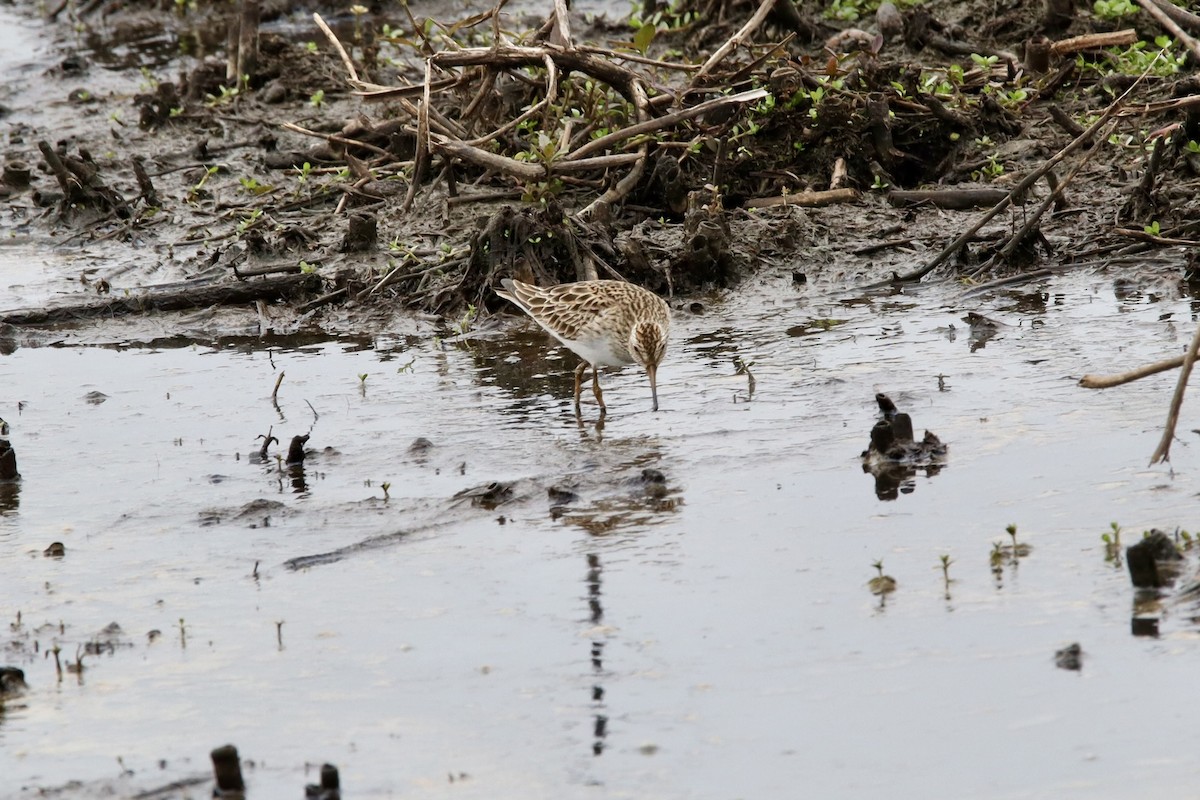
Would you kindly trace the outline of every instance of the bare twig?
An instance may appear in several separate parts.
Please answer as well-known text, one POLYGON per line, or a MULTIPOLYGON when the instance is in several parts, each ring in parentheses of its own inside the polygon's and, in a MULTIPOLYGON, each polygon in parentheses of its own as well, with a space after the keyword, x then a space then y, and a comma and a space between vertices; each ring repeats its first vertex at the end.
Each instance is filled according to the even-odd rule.
POLYGON ((1135 29, 1125 29, 1118 31, 1086 34, 1057 41, 1051 44, 1051 52, 1058 56, 1086 50, 1093 50, 1111 46, 1128 46, 1138 41, 1138 35, 1135 29))
POLYGON ((746 208, 762 208, 792 205, 806 207, 815 207, 855 201, 859 196, 859 192, 853 189, 844 188, 822 191, 809 191, 771 197, 749 199, 742 206, 746 208))
POLYGON ((1200 347, 1200 326, 1198 326, 1181 366, 1181 370, 1170 405, 1167 418, 1162 437, 1150 461, 1151 465, 1168 460, 1170 447, 1174 437, 1179 414, 1187 384, 1200 347))
POLYGON ((1200 32, 1200 17, 1168 2, 1168 0, 1155 0, 1155 5, 1159 8, 1169 17, 1182 27, 1189 29, 1195 32, 1200 32))
MULTIPOLYGON (((587 220, 603 209, 607 209, 624 198, 631 192, 643 175, 648 154, 648 142, 643 142, 638 153, 638 159, 631 170, 614 185, 609 187, 603 194, 575 215, 582 220, 587 220)), ((644 123, 649 121, 648 100, 645 90, 640 83, 634 83, 635 106, 639 120, 644 123)))
POLYGON ((680 122, 700 116, 722 106, 752 102, 761 99, 768 94, 765 89, 755 89, 733 95, 718 97, 664 116, 640 122, 591 141, 566 156, 566 160, 578 160, 591 153, 608 148, 617 143, 642 134, 649 133, 676 125, 680 122))
POLYGON ((1182 366, 1186 356, 1177 357, 1156 362, 1121 373, 1106 375, 1086 374, 1080 379, 1079 384, 1082 388, 1099 389, 1111 388, 1117 386, 1182 366))
POLYGON ((285 122, 280 125, 286 129, 303 135, 322 139, 347 146, 365 149, 387 158, 392 158, 392 154, 383 149, 371 144, 335 134, 327 134, 314 131, 304 128, 291 122, 285 122))
POLYGON ((695 76, 692 82, 693 86, 727 56, 740 45, 760 27, 775 5, 776 0, 762 0, 754 15, 728 40, 709 57, 695 76))
POLYGON ((352 81, 359 82, 359 77, 357 71, 353 63, 345 49, 319 13, 313 12, 313 18, 315 23, 322 31, 338 53, 352 81))

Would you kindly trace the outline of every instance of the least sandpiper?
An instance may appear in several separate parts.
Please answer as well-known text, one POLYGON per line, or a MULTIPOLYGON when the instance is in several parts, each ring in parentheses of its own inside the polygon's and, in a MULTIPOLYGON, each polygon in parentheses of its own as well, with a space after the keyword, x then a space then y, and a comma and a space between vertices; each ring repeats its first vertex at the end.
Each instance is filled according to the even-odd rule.
POLYGON ((560 342, 583 359, 575 371, 574 403, 578 412, 584 369, 592 366, 593 391, 603 415, 606 408, 598 381, 598 369, 603 366, 642 365, 650 381, 654 411, 658 410, 656 379, 657 369, 666 352, 670 321, 669 307, 660 297, 645 289, 623 281, 601 280, 577 282, 542 288, 509 279, 503 279, 504 290, 496 290, 498 295, 514 303, 560 342))

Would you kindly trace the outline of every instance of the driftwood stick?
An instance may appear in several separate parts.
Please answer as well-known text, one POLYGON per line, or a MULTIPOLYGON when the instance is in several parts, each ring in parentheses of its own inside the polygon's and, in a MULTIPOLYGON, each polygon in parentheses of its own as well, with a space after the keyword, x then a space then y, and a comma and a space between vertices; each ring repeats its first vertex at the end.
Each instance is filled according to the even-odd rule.
MULTIPOLYGON (((368 102, 376 102, 415 97, 424 93, 425 89, 423 84, 409 86, 364 88, 350 92, 368 102)), ((447 78, 436 81, 431 84, 431 91, 438 92, 455 87, 465 82, 464 78, 447 78)))
POLYGON ((239 83, 234 84, 239 86, 243 77, 252 78, 258 72, 259 54, 258 44, 261 15, 259 0, 242 0, 239 4, 240 8, 239 34, 237 52, 237 73, 235 77, 239 83))
POLYGON ((433 149, 438 152, 488 169, 492 169, 528 181, 543 180, 547 174, 546 168, 542 164, 519 161, 474 147, 467 144, 435 136, 431 143, 433 149))
POLYGON ((743 208, 763 208, 783 206, 817 207, 841 203, 852 202, 858 199, 859 194, 857 190, 846 188, 821 191, 807 191, 784 195, 762 198, 755 198, 748 200, 743 204, 743 208))
POLYGON ((568 5, 566 0, 553 0, 553 28, 551 41, 564 48, 569 48, 573 47, 570 25, 568 5))
POLYGON ((1160 463, 1169 459, 1170 446, 1174 438, 1179 413, 1188 381, 1200 347, 1200 326, 1198 326, 1181 366, 1181 370, 1169 408, 1168 416, 1160 442, 1151 458, 1150 464, 1160 463))
POLYGON ((985 188, 971 188, 967 189, 895 190, 888 192, 886 199, 893 206, 904 207, 922 204, 927 204, 933 207, 958 210, 985 207, 990 207, 1006 198, 1008 194, 1008 190, 985 188))
POLYGON ((323 19, 319 13, 313 12, 313 18, 315 23, 322 31, 338 53, 352 81, 359 82, 359 77, 357 71, 352 61, 344 48, 336 36, 323 19))
POLYGON ((727 56, 740 45, 759 28, 775 5, 776 0, 762 0, 754 15, 728 40, 709 57, 695 76, 692 82, 693 86, 727 56))
POLYGON ((36 325, 75 320, 101 315, 110 316, 145 312, 149 310, 164 311, 203 307, 220 304, 235 305, 262 299, 273 299, 316 290, 320 285, 320 278, 315 272, 249 281, 226 281, 187 288, 156 291, 143 291, 125 296, 110 296, 105 299, 52 308, 20 309, 0 313, 0 324, 25 325, 36 325))
POLYGON ((1162 372, 1177 368, 1183 365, 1186 356, 1177 357, 1156 362, 1121 373, 1107 375, 1085 374, 1080 380, 1078 385, 1084 388, 1095 389, 1111 388, 1162 372))
POLYGON ((1173 246, 1200 247, 1200 241, 1154 235, 1142 230, 1121 228, 1117 228, 1112 231, 1118 235, 1139 240, 1161 246, 1173 246))
POLYGON ((1119 31, 1088 34, 1078 36, 1053 42, 1050 47, 1052 53, 1056 55, 1063 55, 1088 50, 1092 50, 1112 46, 1128 46, 1138 41, 1138 35, 1135 29, 1124 29, 1119 31))
POLYGON ((442 68, 465 66, 484 66, 499 69, 542 65, 547 54, 553 58, 560 70, 582 72, 613 87, 628 100, 633 101, 632 84, 643 79, 636 72, 579 50, 565 49, 547 43, 538 47, 503 45, 496 47, 466 48, 459 50, 438 52, 430 57, 435 66, 442 68))
POLYGON ((410 209, 424 174, 427 170, 427 164, 431 157, 429 118, 429 110, 431 105, 432 59, 426 59, 425 67, 424 92, 421 103, 418 109, 418 121, 413 171, 404 201, 400 210, 407 213, 410 209))
POLYGON ((566 161, 559 159, 551 162, 549 166, 550 174, 568 173, 607 169, 615 167, 627 166, 636 163, 642 156, 638 153, 618 153, 601 156, 591 157, 578 160, 566 161))
POLYGON ((307 136, 321 139, 349 147, 355 147, 365 149, 391 160, 393 154, 374 145, 335 134, 327 134, 314 131, 304 128, 291 122, 285 122, 280 125, 285 129, 307 136))
POLYGON ((591 45, 582 45, 577 45, 575 49, 581 52, 603 56, 656 67, 662 69, 689 72, 701 69, 701 65, 664 61, 644 56, 639 54, 612 50, 591 45))
POLYGON ((1200 43, 1185 31, 1160 7, 1150 0, 1137 0, 1138 4, 1148 13, 1165 29, 1186 46, 1192 54, 1194 60, 1200 61, 1200 43))

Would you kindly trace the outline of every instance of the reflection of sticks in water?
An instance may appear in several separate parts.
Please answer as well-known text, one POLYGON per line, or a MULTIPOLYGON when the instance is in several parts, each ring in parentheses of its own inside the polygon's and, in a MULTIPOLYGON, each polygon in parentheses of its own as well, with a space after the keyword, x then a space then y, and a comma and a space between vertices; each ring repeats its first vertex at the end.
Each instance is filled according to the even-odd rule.
POLYGON ((752 401, 754 392, 756 387, 756 380, 750 369, 754 362, 747 362, 735 356, 734 363, 737 371, 736 374, 745 374, 748 380, 747 387, 747 402, 752 401))

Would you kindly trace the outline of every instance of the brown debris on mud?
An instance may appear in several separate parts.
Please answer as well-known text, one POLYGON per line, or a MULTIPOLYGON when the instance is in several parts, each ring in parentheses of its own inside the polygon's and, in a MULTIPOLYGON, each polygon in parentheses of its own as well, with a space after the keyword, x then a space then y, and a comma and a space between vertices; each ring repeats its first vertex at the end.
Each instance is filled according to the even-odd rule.
MULTIPOLYGON (((1067 4, 886 3, 647 4, 628 19, 572 15, 562 1, 514 17, 502 3, 459 21, 426 16, 407 7, 354 8, 347 18, 299 20, 282 4, 245 1, 232 11, 203 2, 178 5, 174 14, 148 4, 60 9, 50 15, 87 31, 88 47, 67 46, 45 89, 25 89, 27 108, 7 116, 2 216, 7 228, 58 237, 58 248, 83 247, 119 264, 82 291, 146 288, 163 268, 210 289, 279 269, 317 274, 293 309, 317 318, 339 304, 398 306, 457 316, 466 306, 501 308, 489 289, 507 275, 547 283, 602 277, 621 278, 670 294, 727 286, 760 269, 789 273, 796 261, 816 261, 807 277, 885 286, 936 277, 1015 282, 1071 267, 1151 263, 1171 283, 1195 273, 1183 255, 1195 240, 1200 162, 1200 83, 1194 75, 1200 19, 1153 0, 1106 16, 1067 4), (152 29, 178 45, 171 58, 140 44, 152 29), (940 254, 912 271, 912 245, 940 254), (104 97, 78 84, 123 80, 104 97), (903 233, 904 246, 880 256, 881 241, 903 233), (139 67, 139 91, 127 91, 139 67), (137 129, 120 119, 132 110, 137 129)), ((74 316, 105 315, 121 307, 116 299, 73 304, 74 316)), ((57 317, 24 314, 8 321, 35 325, 57 317)))

